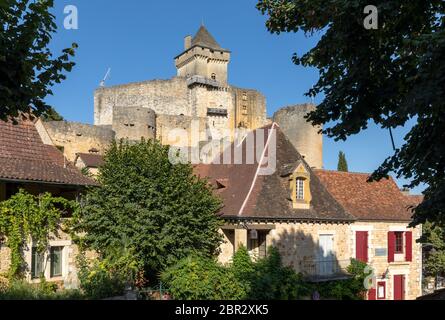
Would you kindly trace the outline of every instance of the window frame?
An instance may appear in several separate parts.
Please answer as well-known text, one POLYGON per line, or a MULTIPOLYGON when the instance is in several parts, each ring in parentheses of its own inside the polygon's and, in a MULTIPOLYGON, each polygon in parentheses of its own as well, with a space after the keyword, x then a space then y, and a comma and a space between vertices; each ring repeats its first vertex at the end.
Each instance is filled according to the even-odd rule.
POLYGON ((295 196, 297 201, 304 201, 305 199, 305 179, 301 177, 297 177, 295 181, 296 186, 294 187, 296 188, 295 193, 296 191, 295 196))
POLYGON ((63 253, 64 247, 62 246, 52 246, 49 253, 50 255, 50 278, 55 278, 64 276, 63 275, 63 253), (58 269, 60 270, 55 270, 55 250, 59 250, 57 254, 59 258, 58 265, 59 263, 58 269), (55 272, 55 271, 59 271, 60 272, 55 272))
POLYGON ((400 231, 396 232, 394 232, 394 254, 404 254, 404 237, 405 233, 400 231))
POLYGON ((45 253, 43 252, 39 253, 37 249, 37 247, 32 247, 31 252, 31 269, 30 271, 32 280, 38 279, 43 275, 44 277, 45 273, 45 253), (38 267, 37 261, 40 260, 40 270, 37 270, 37 265, 38 267))

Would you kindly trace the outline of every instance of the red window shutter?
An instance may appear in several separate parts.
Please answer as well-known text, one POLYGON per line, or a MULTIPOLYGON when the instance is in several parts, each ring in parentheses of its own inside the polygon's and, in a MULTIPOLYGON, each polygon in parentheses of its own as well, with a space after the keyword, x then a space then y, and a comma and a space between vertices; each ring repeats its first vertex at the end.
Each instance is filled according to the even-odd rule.
POLYGON ((368 292, 368 300, 375 300, 377 299, 376 290, 375 288, 371 288, 368 292))
POLYGON ((368 261, 368 232, 359 231, 357 232, 356 233, 356 259, 363 262, 367 263, 368 261))
POLYGON ((406 261, 411 262, 412 260, 412 246, 413 248, 412 241, 412 232, 410 231, 405 233, 405 255, 406 261))
POLYGON ((394 262, 395 246, 395 232, 388 232, 388 262, 394 262))

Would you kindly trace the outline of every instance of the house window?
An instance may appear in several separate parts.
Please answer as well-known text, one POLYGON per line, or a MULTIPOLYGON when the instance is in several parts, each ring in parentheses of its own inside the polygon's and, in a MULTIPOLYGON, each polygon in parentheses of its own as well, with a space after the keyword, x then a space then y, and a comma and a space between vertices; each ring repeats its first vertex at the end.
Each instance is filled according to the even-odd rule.
POLYGON ((402 232, 395 232, 395 254, 403 254, 404 250, 403 249, 403 237, 404 233, 402 232))
POLYGON ((268 232, 255 230, 251 230, 249 234, 249 239, 248 250, 253 253, 256 258, 261 259, 265 258, 267 255, 267 236, 268 232))
POLYGON ((297 178, 296 181, 296 199, 299 200, 304 200, 304 179, 300 178, 297 178))
POLYGON ((31 275, 32 279, 36 279, 41 277, 44 273, 44 254, 39 252, 38 252, 37 248, 33 247, 32 249, 31 270, 31 275))
POLYGON ((51 269, 50 271, 51 277, 58 277, 62 276, 62 255, 63 247, 51 247, 50 252, 50 265, 51 269))

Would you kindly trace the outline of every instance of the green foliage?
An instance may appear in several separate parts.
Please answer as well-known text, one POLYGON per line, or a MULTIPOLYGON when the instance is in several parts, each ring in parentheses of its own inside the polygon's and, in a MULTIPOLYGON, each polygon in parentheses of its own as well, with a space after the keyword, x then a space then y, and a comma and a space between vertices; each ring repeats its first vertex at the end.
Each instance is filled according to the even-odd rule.
POLYGON ((324 125, 324 132, 327 136, 342 140, 365 129, 372 121, 383 129, 402 127, 410 121, 415 123, 405 138, 406 143, 381 165, 372 176, 373 181, 387 176, 391 171, 411 182, 406 186, 412 188, 423 184, 427 186, 424 202, 415 209, 414 226, 427 220, 445 223, 445 149, 440 145, 445 138, 445 123, 443 115, 445 111, 445 2, 441 0, 408 1, 404 0, 384 0, 377 3, 379 26, 377 30, 365 30, 363 23, 366 16, 362 10, 371 3, 366 0, 345 1, 341 0, 326 1, 320 0, 258 0, 257 8, 269 17, 265 25, 271 33, 302 31, 306 34, 324 33, 314 48, 301 56, 293 55, 294 64, 318 68, 320 76, 318 81, 308 93, 309 97, 323 94, 324 100, 307 119, 315 125, 324 125))
POLYGON ((84 166, 81 170, 81 172, 84 176, 88 177, 93 178, 93 174, 90 172, 89 168, 85 167, 84 166))
POLYGON ((340 151, 339 154, 338 165, 337 170, 343 172, 348 172, 348 165, 345 154, 344 152, 340 151))
POLYGON ((41 119, 44 121, 62 121, 65 119, 52 107, 48 107, 47 112, 46 110, 44 114, 42 114, 41 119))
POLYGON ((162 279, 175 299, 196 300, 236 300, 243 299, 266 300, 278 300, 297 299, 308 294, 308 285, 304 283, 301 277, 290 268, 282 266, 281 257, 276 249, 271 249, 268 257, 257 262, 252 262, 246 249, 241 247, 236 253, 230 266, 222 266, 213 259, 196 256, 183 259, 175 266, 166 270, 162 275, 162 279))
POLYGON ((30 284, 24 280, 20 280, 14 279, 9 282, 8 285, 2 286, 0 288, 0 300, 80 300, 84 298, 79 290, 57 290, 57 286, 53 284, 43 281, 38 284, 30 284))
MULTIPOLYGON (((123 274, 124 270, 120 268, 106 259, 100 260, 98 259, 90 260, 86 258, 85 253, 82 253, 77 256, 78 276, 82 292, 88 299, 102 299, 122 295, 127 283, 127 275, 123 274)), ((117 258, 122 260, 122 257, 117 258)))
POLYGON ((231 270, 221 265, 213 258, 198 256, 192 256, 183 259, 176 265, 166 270, 162 275, 162 281, 165 282, 169 289, 169 291, 175 299, 182 300, 237 300, 245 298, 245 292, 242 285, 231 270))
POLYGON ((365 296, 366 292, 364 284, 366 277, 370 275, 370 273, 365 273, 366 263, 353 259, 351 259, 351 265, 347 269, 347 270, 351 277, 347 279, 343 280, 324 282, 312 285, 311 291, 318 291, 321 297, 326 299, 345 300, 363 300, 365 296))
POLYGON ((105 164, 100 168, 98 179, 100 186, 90 189, 83 201, 82 208, 76 214, 70 224, 74 240, 83 247, 97 252, 106 260, 110 248, 122 247, 124 238, 127 246, 134 252, 134 258, 149 277, 154 278, 165 268, 196 252, 209 256, 213 255, 220 245, 221 237, 218 232, 221 222, 216 214, 222 204, 214 195, 207 182, 194 176, 191 165, 179 164, 173 165, 168 158, 168 147, 162 146, 156 141, 142 141, 135 144, 121 143, 113 143, 104 158, 105 164))
POLYGON ((428 222, 423 225, 423 234, 421 240, 421 242, 430 246, 430 249, 426 257, 425 265, 424 265, 427 276, 445 276, 445 229, 442 227, 429 222, 428 222))
POLYGON ((73 43, 71 47, 63 50, 59 57, 54 58, 49 46, 53 34, 57 28, 54 15, 49 12, 53 5, 53 0, 32 1, 28 0, 1 0, 0 6, 0 120, 7 120, 9 116, 17 117, 21 113, 30 113, 30 108, 34 115, 38 116, 47 114, 51 116, 52 112, 50 107, 45 101, 45 96, 53 94, 51 88, 55 83, 59 83, 67 77, 63 73, 72 71, 74 63, 69 61, 74 55, 77 44, 73 43))
POLYGON ((308 294, 307 285, 303 280, 301 275, 296 273, 292 268, 283 266, 281 258, 278 249, 270 246, 268 256, 265 258, 260 260, 254 264, 254 273, 244 279, 249 283, 250 291, 247 298, 255 300, 293 300, 298 299, 308 294))
POLYGON ((62 212, 66 210, 75 210, 77 204, 73 201, 69 201, 63 198, 53 197, 48 193, 43 194, 38 196, 34 196, 21 189, 17 194, 11 197, 10 199, 0 203, 0 234, 6 239, 5 244, 11 251, 11 264, 9 272, 9 276, 18 278, 22 277, 26 267, 23 255, 23 250, 30 236, 38 251, 43 252, 47 246, 50 233, 56 233, 60 225, 62 212))

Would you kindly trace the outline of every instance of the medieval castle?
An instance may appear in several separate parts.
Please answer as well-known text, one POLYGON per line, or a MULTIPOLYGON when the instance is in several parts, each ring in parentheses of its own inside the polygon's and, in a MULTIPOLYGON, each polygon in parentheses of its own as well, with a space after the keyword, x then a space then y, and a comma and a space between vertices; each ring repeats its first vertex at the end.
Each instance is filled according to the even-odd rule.
POLYGON ((267 118, 265 97, 259 91, 231 86, 228 81, 228 66, 231 56, 231 51, 222 48, 205 27, 201 26, 195 36, 186 36, 184 42, 184 51, 174 58, 178 75, 168 80, 152 80, 109 87, 99 87, 94 94, 94 125, 65 122, 46 122, 45 127, 50 137, 59 148, 63 150, 68 160, 74 161, 78 153, 103 153, 107 145, 114 139, 140 140, 142 138, 151 139, 155 138, 166 145, 197 147, 191 139, 179 141, 173 140, 169 134, 173 130, 178 128, 190 131, 194 125, 199 128, 199 142, 223 138, 220 132, 233 136, 237 129, 250 131, 264 126, 273 120, 279 125, 288 138, 306 159, 312 167, 322 168, 322 136, 318 133, 319 129, 311 126, 303 117, 316 106, 308 104, 298 105, 284 108, 278 111, 271 120, 267 118))

